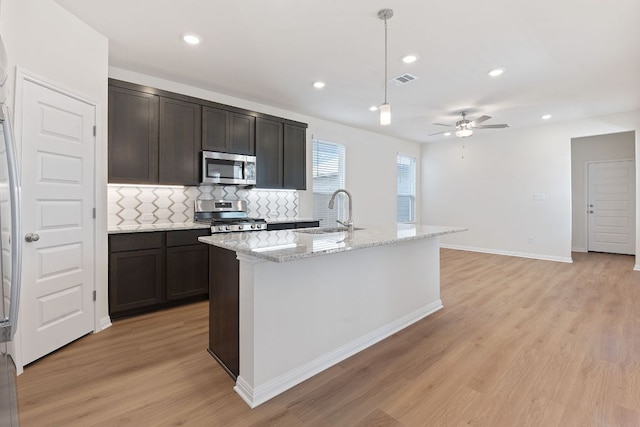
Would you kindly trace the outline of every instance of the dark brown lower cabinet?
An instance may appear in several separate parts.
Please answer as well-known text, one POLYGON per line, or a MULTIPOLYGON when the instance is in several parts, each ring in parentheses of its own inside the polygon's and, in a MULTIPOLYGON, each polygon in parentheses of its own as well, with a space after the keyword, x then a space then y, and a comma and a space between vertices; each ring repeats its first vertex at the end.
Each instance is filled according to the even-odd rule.
POLYGON ((162 248, 123 252, 110 254, 110 270, 109 291, 110 309, 111 313, 124 312, 150 306, 154 306, 162 302, 162 248))
POLYGON ((208 229, 162 232, 145 232, 125 234, 114 234, 109 236, 109 312, 112 319, 129 316, 200 299, 206 299, 208 292, 208 245, 198 242, 197 237, 210 234, 208 229))
POLYGON ((167 247, 166 260, 167 300, 171 301, 199 295, 206 295, 208 291, 208 245, 202 244, 177 247, 167 247))
POLYGON ((267 223, 267 230, 281 230, 303 228, 308 228, 319 227, 319 221, 294 221, 290 222, 267 223))
POLYGON ((210 303, 209 320, 209 351, 235 381, 239 373, 239 264, 235 252, 213 246, 209 246, 209 263, 211 267, 209 271, 209 299, 210 303))

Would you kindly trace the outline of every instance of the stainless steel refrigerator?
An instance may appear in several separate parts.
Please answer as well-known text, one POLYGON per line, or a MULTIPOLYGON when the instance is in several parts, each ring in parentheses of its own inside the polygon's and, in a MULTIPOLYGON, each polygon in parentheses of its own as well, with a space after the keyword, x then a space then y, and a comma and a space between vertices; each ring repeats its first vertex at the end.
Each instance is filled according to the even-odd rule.
POLYGON ((20 190, 18 178, 18 164, 14 139, 10 120, 9 109, 5 104, 8 67, 4 46, 0 36, 0 122, 2 129, 0 133, 0 277, 2 281, 0 288, 0 294, 2 298, 0 306, 0 427, 18 425, 16 385, 16 369, 11 354, 17 323, 20 291, 21 257, 20 224, 20 190))

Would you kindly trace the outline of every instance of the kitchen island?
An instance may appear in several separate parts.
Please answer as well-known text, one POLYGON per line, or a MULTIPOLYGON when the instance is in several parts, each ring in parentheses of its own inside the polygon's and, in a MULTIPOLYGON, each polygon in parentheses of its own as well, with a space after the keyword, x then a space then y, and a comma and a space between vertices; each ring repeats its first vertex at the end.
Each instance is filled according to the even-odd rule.
MULTIPOLYGON (((395 224, 387 226, 365 226, 350 233, 339 229, 306 229, 222 234, 198 238, 201 242, 210 244, 210 289, 214 289, 210 296, 212 318, 233 304, 232 294, 237 295, 238 339, 237 372, 225 365, 217 353, 217 348, 210 348, 211 352, 236 379, 235 391, 253 408, 314 375, 442 308, 440 295, 439 236, 467 230, 459 227, 395 224), (237 259, 236 272, 223 277, 217 273, 228 269, 233 258, 237 259), (226 280, 221 292, 216 291, 220 280, 226 280)), ((219 340, 224 354, 233 344, 226 334, 226 339, 219 340)), ((221 324, 210 322, 213 335, 220 333, 221 324)))

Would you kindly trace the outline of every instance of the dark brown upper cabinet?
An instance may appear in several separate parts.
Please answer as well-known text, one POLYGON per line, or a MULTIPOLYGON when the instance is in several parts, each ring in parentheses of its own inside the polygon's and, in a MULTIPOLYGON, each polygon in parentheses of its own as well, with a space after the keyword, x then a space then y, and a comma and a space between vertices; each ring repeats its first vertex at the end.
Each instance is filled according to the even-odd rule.
POLYGON ((201 150, 257 156, 257 187, 273 189, 306 189, 306 124, 149 87, 109 78, 109 183, 198 185, 200 181, 201 150))
POLYGON ((159 184, 197 185, 200 181, 199 172, 199 158, 201 135, 201 106, 196 104, 164 97, 160 97, 159 158, 159 184))
POLYGON ((109 97, 108 114, 108 182, 113 183, 150 184, 158 183, 158 135, 159 113, 159 97, 155 95, 117 87, 110 86, 108 93, 109 97))
POLYGON ((283 131, 283 126, 282 122, 267 119, 259 118, 256 121, 256 163, 257 187, 262 188, 274 189, 283 188, 283 152, 284 148, 283 131))
POLYGON ((256 129, 257 187, 272 189, 297 189, 302 190, 306 189, 306 127, 294 125, 273 120, 258 118, 256 122, 256 129))
POLYGON ((251 155, 255 155, 255 138, 254 134, 255 124, 255 117, 247 115, 210 107, 203 107, 202 120, 202 150, 222 152, 237 154, 251 155))
POLYGON ((306 128, 288 124, 284 124, 283 176, 283 188, 288 189, 306 189, 306 128))

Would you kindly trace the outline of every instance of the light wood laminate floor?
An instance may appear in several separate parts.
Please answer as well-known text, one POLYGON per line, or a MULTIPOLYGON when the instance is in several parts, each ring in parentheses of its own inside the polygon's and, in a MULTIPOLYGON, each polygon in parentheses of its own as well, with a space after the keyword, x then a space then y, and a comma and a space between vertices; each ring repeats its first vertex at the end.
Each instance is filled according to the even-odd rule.
POLYGON ((574 264, 567 264, 442 249, 442 297, 445 308, 359 354, 331 368, 251 411, 232 390, 233 382, 207 353, 207 302, 115 322, 111 328, 79 340, 27 367, 17 381, 21 426, 336 426, 640 426, 640 272, 633 272, 634 257, 602 254, 574 254, 574 264))

